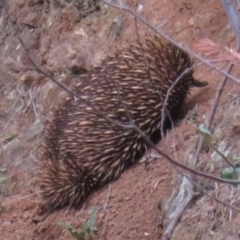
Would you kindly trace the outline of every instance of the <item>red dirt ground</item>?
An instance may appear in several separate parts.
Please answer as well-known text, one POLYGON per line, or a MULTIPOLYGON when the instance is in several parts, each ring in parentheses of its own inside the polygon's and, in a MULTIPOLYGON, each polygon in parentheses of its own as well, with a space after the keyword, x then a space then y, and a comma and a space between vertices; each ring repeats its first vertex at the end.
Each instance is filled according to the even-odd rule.
MULTIPOLYGON (((164 158, 158 158, 146 167, 145 162, 137 164, 123 173, 119 180, 93 194, 80 209, 64 209, 48 214, 39 214, 37 191, 31 184, 34 155, 35 148, 40 141, 43 122, 56 105, 60 90, 40 75, 28 68, 29 64, 2 7, 0 10, 1 38, 0 69, 0 100, 0 125, 3 130, 1 136, 1 166, 6 166, 8 178, 3 187, 2 194, 0 225, 1 239, 11 240, 20 239, 45 239, 72 239, 68 231, 58 224, 62 222, 69 223, 76 228, 80 228, 89 215, 89 211, 96 205, 99 210, 97 217, 97 232, 93 239, 121 240, 136 239, 160 239, 162 232, 161 225, 162 213, 158 208, 159 204, 167 201, 171 193, 177 189, 176 172, 164 158)), ((18 23, 24 41, 35 61, 47 71, 51 71, 55 78, 69 85, 71 80, 77 82, 77 77, 71 77, 71 69, 74 65, 90 68, 93 63, 97 63, 107 55, 109 49, 113 51, 116 44, 125 43, 127 39, 131 39, 136 33, 134 18, 126 12, 122 12, 125 18, 121 35, 115 39, 114 43, 110 46, 109 30, 115 16, 120 15, 120 11, 105 6, 100 11, 92 13, 80 21, 78 11, 70 3, 62 6, 47 3, 49 1, 20 0, 9 0, 9 8, 12 19, 18 23)), ((221 44, 236 47, 236 41, 220 1, 214 0, 208 1, 200 0, 192 1, 141 0, 143 7, 141 15, 149 22, 183 44, 191 48, 199 39, 208 38, 221 44)), ((212 230, 217 219, 232 226, 239 225, 239 217, 236 213, 230 218, 224 216, 228 215, 228 210, 204 196, 187 209, 175 231, 172 239, 236 239, 234 229, 228 228, 229 232, 221 226, 216 230, 212 230)), ((202 65, 196 67, 196 78, 210 82, 209 86, 203 89, 193 90, 187 102, 189 110, 197 109, 197 123, 201 124, 209 113, 215 93, 222 76, 202 65)), ((183 120, 181 124, 172 131, 157 146, 183 163, 195 150, 195 145, 197 138, 196 131, 193 125, 183 120)), ((224 113, 232 98, 239 96, 240 88, 237 84, 229 81, 220 102, 220 107, 214 123, 217 129, 218 123, 223 125, 224 113)), ((212 152, 202 154, 201 158, 204 163, 203 170, 209 170, 207 160, 211 158, 212 152)), ((138 24, 140 34, 148 32, 147 28, 142 25, 138 24)), ((219 187, 219 192, 223 187, 223 194, 227 191, 223 186, 219 187)), ((239 76, 239 72, 235 72, 235 76, 239 76)))

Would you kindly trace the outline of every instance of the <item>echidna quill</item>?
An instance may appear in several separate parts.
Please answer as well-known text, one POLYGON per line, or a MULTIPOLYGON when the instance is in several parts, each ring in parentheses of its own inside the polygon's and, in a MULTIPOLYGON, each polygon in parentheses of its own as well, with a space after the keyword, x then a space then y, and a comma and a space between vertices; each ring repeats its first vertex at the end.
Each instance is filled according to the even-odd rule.
MULTIPOLYGON (((136 131, 119 127, 107 121, 88 106, 81 101, 70 96, 63 101, 55 112, 53 119, 47 125, 44 132, 44 142, 41 147, 36 176, 36 182, 39 187, 43 203, 52 208, 79 205, 95 189, 117 179, 125 169, 135 163, 145 151, 145 142, 136 131)), ((155 35, 146 36, 140 46, 139 41, 118 49, 114 56, 109 57, 105 64, 95 67, 89 72, 81 77, 80 81, 75 87, 74 91, 83 97, 111 119, 126 123, 130 122, 122 101, 124 101, 125 105, 138 127, 151 139, 160 132, 162 107, 168 91, 181 74, 186 71, 174 86, 169 95, 167 106, 168 115, 174 120, 176 114, 182 106, 191 87, 203 87, 208 83, 198 81, 193 78, 192 64, 188 55, 170 43, 155 35)))

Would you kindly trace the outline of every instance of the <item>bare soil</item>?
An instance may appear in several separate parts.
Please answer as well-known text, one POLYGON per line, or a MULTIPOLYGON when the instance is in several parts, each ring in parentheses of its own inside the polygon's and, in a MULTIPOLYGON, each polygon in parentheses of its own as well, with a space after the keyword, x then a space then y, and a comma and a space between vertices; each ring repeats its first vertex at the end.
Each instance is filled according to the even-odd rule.
MULTIPOLYGON (((41 139, 41 131, 50 111, 56 107, 62 91, 47 79, 32 70, 28 59, 21 46, 3 8, 0 8, 0 43, 0 103, 1 151, 0 166, 6 167, 6 173, 1 173, 7 178, 2 187, 2 197, 0 217, 0 225, 1 239, 11 240, 20 239, 73 239, 67 230, 58 223, 68 223, 79 229, 89 216, 89 212, 95 205, 99 209, 96 226, 97 232, 93 239, 123 239, 160 239, 163 230, 161 225, 164 215, 160 208, 166 204, 170 195, 178 189, 178 174, 168 162, 161 157, 155 157, 149 164, 143 161, 124 172, 119 180, 94 193, 80 209, 62 209, 49 214, 39 212, 37 191, 31 183, 36 148, 41 139)), ((81 13, 71 4, 57 4, 61 1, 14 0, 8 0, 9 11, 12 18, 18 25, 24 42, 30 54, 37 64, 56 78, 69 86, 75 82, 80 76, 72 73, 73 67, 90 69, 92 65, 101 61, 109 52, 113 52, 117 44, 122 44, 136 36, 135 20, 130 14, 105 6, 81 19, 81 13), (116 36, 112 43, 111 31, 114 18, 122 14, 125 18, 120 36, 116 36)), ((214 0, 179 1, 149 0, 140 0, 143 7, 141 14, 146 20, 192 50, 198 39, 208 38, 221 44, 236 47, 236 41, 220 1, 214 0)), ((187 159, 196 152, 195 148, 197 139, 196 128, 208 116, 218 85, 222 78, 220 74, 196 62, 195 78, 209 82, 209 86, 203 89, 194 89, 186 102, 185 109, 197 112, 196 124, 191 124, 184 119, 157 146, 175 159, 187 164, 187 159)), ((186 210, 173 235, 173 239, 238 239, 239 215, 208 196, 202 194, 186 210)), ((238 158, 239 132, 233 130, 238 128, 238 101, 240 90, 239 85, 229 81, 224 90, 214 122, 216 133, 215 142, 216 146, 227 139, 227 149, 238 158), (233 127, 232 116, 236 119, 233 127)), ((201 155, 202 170, 219 174, 214 164, 214 156, 211 150, 201 155)), ((207 181, 207 185, 211 186, 210 195, 218 188, 218 196, 227 201, 233 190, 231 186, 216 184, 207 181)), ((151 31, 138 22, 138 28, 140 35, 151 31)), ((237 192, 233 203, 238 204, 237 192)), ((239 76, 239 71, 234 71, 235 76, 239 76)))

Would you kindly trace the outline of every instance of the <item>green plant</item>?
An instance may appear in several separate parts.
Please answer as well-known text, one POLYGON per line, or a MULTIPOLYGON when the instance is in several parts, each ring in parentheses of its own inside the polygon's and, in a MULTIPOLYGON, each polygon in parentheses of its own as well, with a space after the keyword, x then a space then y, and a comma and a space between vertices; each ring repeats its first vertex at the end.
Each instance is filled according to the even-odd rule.
POLYGON ((95 233, 96 231, 96 227, 95 227, 98 210, 95 206, 91 211, 90 211, 88 220, 86 221, 80 229, 77 229, 70 224, 66 223, 62 223, 58 224, 60 225, 68 230, 72 237, 79 240, 87 240, 91 238, 95 233))
MULTIPOLYGON (((201 134, 205 143, 222 157, 222 159, 231 167, 226 168, 222 171, 221 176, 224 179, 237 180, 239 177, 240 172, 240 168, 239 163, 237 164, 235 164, 233 160, 226 157, 222 152, 218 150, 218 148, 213 145, 211 138, 211 133, 208 129, 203 126, 205 125, 200 125, 198 129, 197 130, 199 134, 201 134)), ((238 185, 234 184, 232 185, 236 186, 238 185)))

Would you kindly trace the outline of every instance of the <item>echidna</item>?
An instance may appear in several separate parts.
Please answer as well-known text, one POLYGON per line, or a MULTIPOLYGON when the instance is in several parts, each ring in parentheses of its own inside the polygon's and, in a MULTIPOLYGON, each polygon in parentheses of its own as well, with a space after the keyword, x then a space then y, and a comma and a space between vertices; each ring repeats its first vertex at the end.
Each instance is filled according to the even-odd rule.
MULTIPOLYGON (((44 203, 53 208, 76 205, 80 204, 94 189, 117 179, 126 168, 136 162, 145 151, 145 142, 137 132, 131 129, 125 129, 108 122, 90 107, 69 95, 54 113, 54 117, 46 127, 44 134, 44 143, 41 147, 36 176, 41 195, 44 203)), ((188 55, 170 43, 155 35, 146 35, 144 41, 133 43, 118 49, 115 55, 108 57, 107 61, 100 66, 96 66, 89 72, 81 77, 80 81, 73 90, 111 119, 124 123, 129 123, 126 107, 136 125, 151 139, 160 132, 162 106, 168 91, 181 74, 185 73, 170 92, 167 105, 168 116, 175 120, 175 113, 179 111, 191 87, 204 87, 208 83, 194 80, 193 76, 192 64, 188 55)))

